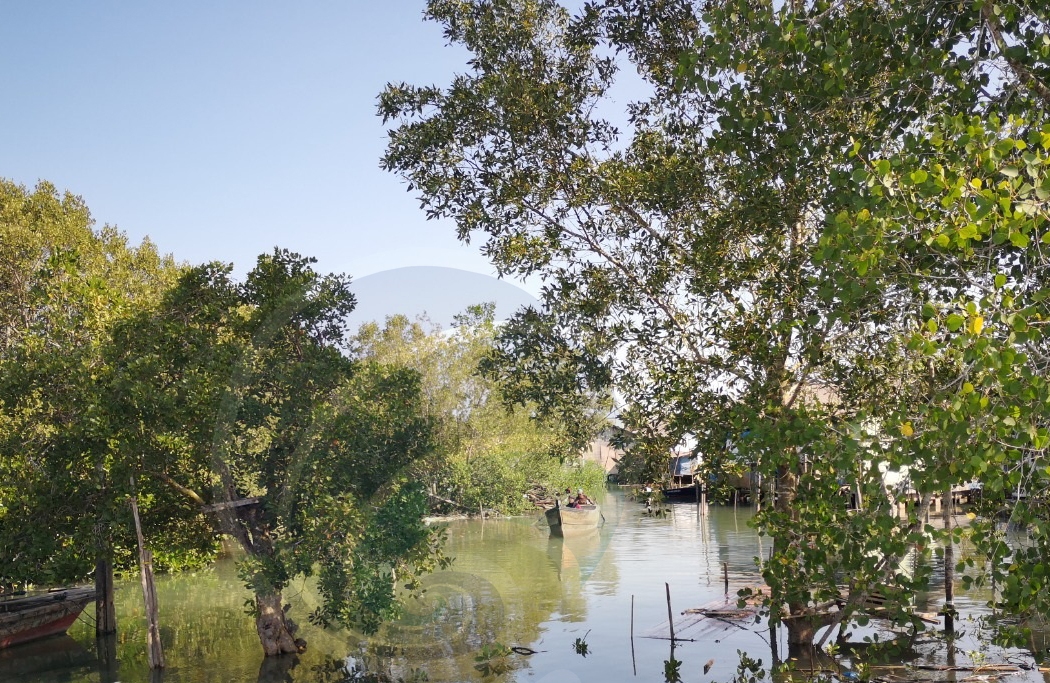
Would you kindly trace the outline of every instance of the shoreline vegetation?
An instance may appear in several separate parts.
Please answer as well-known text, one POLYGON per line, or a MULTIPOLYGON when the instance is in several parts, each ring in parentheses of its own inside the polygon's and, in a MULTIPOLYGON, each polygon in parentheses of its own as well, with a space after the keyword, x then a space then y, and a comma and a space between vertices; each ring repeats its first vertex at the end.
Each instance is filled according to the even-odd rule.
MULTIPOLYGON (((462 71, 438 84, 393 81, 382 91, 376 110, 390 130, 382 167, 402 179, 428 217, 453 222, 460 240, 480 247, 500 274, 544 281, 539 305, 519 311, 500 331, 493 366, 507 390, 552 413, 572 414, 583 397, 615 391, 619 418, 645 468, 662 470, 672 449, 705 457, 705 478, 740 470, 759 476, 768 495, 753 524, 772 541, 763 567, 766 612, 786 630, 791 648, 822 648, 831 634, 870 617, 868 598, 876 588, 903 619, 910 596, 929 587, 930 573, 896 571, 914 547, 937 547, 948 556, 944 591, 950 606, 955 577, 994 587, 993 606, 1020 619, 1050 615, 1050 466, 1050 335, 1050 124, 1050 15, 1044 3, 827 0, 797 3, 674 0, 654 5, 618 0, 570 8, 553 0, 448 3, 434 0, 425 13, 467 57, 462 71), (969 482, 981 484, 982 511, 971 525, 926 525, 938 501, 969 482), (1005 544, 999 515, 1026 531, 1025 543, 1005 544), (980 549, 979 557, 954 561, 954 542, 964 536, 980 549), (919 492, 905 517, 898 504, 905 491, 919 492), (850 593, 841 611, 827 608, 839 599, 842 580, 850 593), (857 500, 853 510, 839 504, 843 489, 857 500)), ((1002 638, 1024 643, 1025 631, 1001 620, 994 627, 1002 638)), ((949 607, 945 638, 954 631, 949 607)))
MULTIPOLYGON (((508 399, 494 379, 478 370, 493 349, 497 327, 491 302, 468 308, 448 331, 400 316, 350 329, 346 318, 356 305, 348 275, 316 273, 313 259, 279 249, 262 256, 242 280, 234 280, 229 264, 186 265, 159 255, 148 241, 136 247, 114 228, 97 229, 83 200, 42 181, 34 190, 0 179, 0 242, 9 256, 0 267, 0 552, 0 593, 30 584, 53 586, 99 578, 99 635, 112 632, 112 583, 101 578, 142 569, 147 595, 153 573, 206 568, 227 540, 242 550, 237 570, 254 597, 250 612, 266 655, 291 654, 306 648, 295 619, 283 607, 283 592, 299 577, 316 577, 324 600, 311 614, 297 617, 374 632, 404 600, 397 586, 416 586, 419 578, 447 565, 441 528, 424 524, 426 515, 471 510, 518 514, 534 507, 529 495, 566 486, 594 489, 605 482, 602 468, 579 461, 582 446, 600 423, 601 401, 593 401, 593 419, 569 423, 508 399)), ((151 661, 163 668, 162 653, 151 650, 151 661)))
MULTIPOLYGON (((919 634, 915 596, 943 594, 941 643, 956 643, 956 586, 981 592, 991 642, 1023 647, 1050 616, 1050 127, 1050 5, 1017 0, 593 1, 569 9, 555 0, 429 0, 423 13, 468 60, 445 84, 387 83, 375 104, 388 138, 379 166, 402 179, 426 215, 476 246, 500 276, 541 282, 540 301, 497 323, 491 302, 468 307, 447 330, 399 315, 349 329, 356 300, 348 274, 317 272, 316 259, 279 248, 260 255, 242 278, 226 263, 183 264, 94 221, 82 199, 41 180, 34 189, 0 180, 0 594, 28 585, 96 580, 98 635, 114 632, 112 574, 139 568, 149 617, 150 667, 163 668, 151 576, 210 565, 225 541, 240 549, 236 576, 249 593, 245 614, 266 657, 295 656, 306 648, 301 622, 374 634, 423 592, 426 578, 450 567, 447 529, 425 520, 436 513, 521 514, 566 488, 599 491, 606 473, 579 455, 603 429, 626 451, 618 470, 626 482, 664 479, 670 454, 702 463, 693 480, 751 482, 762 594, 741 594, 787 641, 788 656, 822 654, 877 617, 919 634), (307 615, 294 610, 284 598, 309 579, 320 597, 307 615), (957 520, 952 504, 964 489, 973 514, 957 520)), ((767 670, 743 652, 735 683, 757 683, 767 670)), ((673 630, 665 681, 681 681, 673 630)), ((669 631, 673 626, 670 585, 665 583, 669 631)))

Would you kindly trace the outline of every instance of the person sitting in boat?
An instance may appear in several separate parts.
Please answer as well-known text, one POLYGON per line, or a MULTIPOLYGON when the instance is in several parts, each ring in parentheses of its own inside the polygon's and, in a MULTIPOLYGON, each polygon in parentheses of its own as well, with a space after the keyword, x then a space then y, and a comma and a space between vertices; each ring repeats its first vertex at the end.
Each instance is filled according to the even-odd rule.
POLYGON ((570 507, 579 507, 585 505, 594 505, 593 501, 585 494, 582 488, 578 488, 577 495, 570 505, 570 507))

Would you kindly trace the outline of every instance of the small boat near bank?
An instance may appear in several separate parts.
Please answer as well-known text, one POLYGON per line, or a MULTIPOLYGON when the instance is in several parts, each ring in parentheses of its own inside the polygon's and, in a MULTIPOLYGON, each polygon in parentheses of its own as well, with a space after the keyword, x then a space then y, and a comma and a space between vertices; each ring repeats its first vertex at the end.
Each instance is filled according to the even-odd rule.
POLYGON ((601 519, 600 507, 596 504, 573 507, 563 507, 558 505, 545 511, 545 516, 552 535, 563 535, 567 533, 588 531, 596 529, 601 519))
POLYGON ((691 485, 666 488, 661 489, 661 493, 665 499, 677 501, 690 501, 699 500, 702 490, 698 491, 696 484, 689 484, 691 485))
POLYGON ((0 649, 21 643, 64 633, 72 625, 86 605, 95 599, 95 590, 91 588, 74 588, 37 595, 14 598, 0 601, 0 649))

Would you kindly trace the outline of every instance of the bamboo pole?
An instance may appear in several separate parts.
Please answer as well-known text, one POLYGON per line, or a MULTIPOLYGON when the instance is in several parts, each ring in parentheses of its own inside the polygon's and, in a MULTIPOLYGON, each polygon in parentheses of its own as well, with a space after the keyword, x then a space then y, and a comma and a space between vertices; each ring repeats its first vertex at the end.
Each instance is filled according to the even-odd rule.
POLYGON ((165 667, 165 662, 159 634, 158 615, 158 608, 152 566, 152 554, 145 546, 138 509, 136 496, 132 496, 130 501, 138 542, 139 549, 141 581, 148 627, 147 632, 147 649, 148 661, 150 669, 161 669, 165 667))

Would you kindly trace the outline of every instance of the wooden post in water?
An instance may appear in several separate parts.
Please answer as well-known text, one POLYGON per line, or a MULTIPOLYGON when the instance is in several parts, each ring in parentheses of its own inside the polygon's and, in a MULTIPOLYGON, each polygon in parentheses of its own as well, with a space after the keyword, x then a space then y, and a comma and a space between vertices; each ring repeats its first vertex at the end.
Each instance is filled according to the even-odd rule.
POLYGON ((942 517, 946 534, 946 540, 944 550, 944 587, 945 593, 944 616, 944 623, 945 633, 950 636, 954 635, 954 551, 951 533, 953 507, 951 486, 947 486, 942 501, 942 517))
MULTIPOLYGON (((161 669, 165 667, 162 645, 159 637, 158 610, 152 566, 152 553, 145 548, 138 510, 136 497, 133 495, 130 502, 137 535, 139 550, 141 579, 147 623, 147 647, 148 661, 150 669, 161 669)), ((132 479, 132 488, 134 484, 132 479)))
POLYGON ((672 643, 672 648, 675 640, 673 626, 673 615, 669 588, 669 584, 665 583, 667 606, 669 621, 669 625, 670 639, 672 643))
MULTIPOLYGON (((100 520, 95 520, 94 531, 96 551, 95 584, 95 614, 96 638, 115 633, 117 629, 115 613, 115 604, 112 559, 113 553, 108 524, 100 520)), ((106 486, 106 475, 103 467, 98 463, 96 470, 100 485, 104 490, 106 486)))
POLYGON ((631 641, 632 663, 635 677, 637 675, 634 641, 633 635, 634 615, 634 596, 632 593, 631 598, 630 630, 631 641))
POLYGON ((116 625, 112 557, 112 548, 107 534, 108 526, 102 522, 96 522, 95 527, 96 553, 95 588, 96 638, 116 632, 116 625))
POLYGON ((723 568, 724 582, 725 594, 728 598, 729 592, 728 563, 723 561, 723 568))
POLYGON ((117 657, 116 642, 116 636, 113 634, 96 638, 96 644, 97 670, 99 674, 98 680, 103 681, 119 681, 119 665, 117 657))
POLYGON ((769 636, 771 648, 771 654, 774 668, 780 664, 778 649, 778 637, 776 625, 770 619, 769 630, 769 636))
POLYGON ((114 579, 112 563, 108 557, 100 556, 96 563, 95 576, 96 610, 96 637, 112 634, 117 631, 115 612, 114 587, 114 579))
POLYGON ((630 626, 630 635, 633 645, 633 637, 634 615, 634 596, 632 593, 631 598, 630 626))

